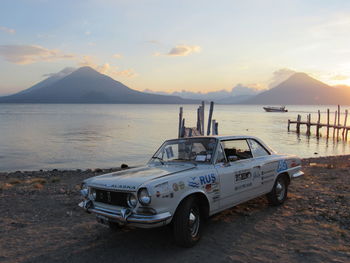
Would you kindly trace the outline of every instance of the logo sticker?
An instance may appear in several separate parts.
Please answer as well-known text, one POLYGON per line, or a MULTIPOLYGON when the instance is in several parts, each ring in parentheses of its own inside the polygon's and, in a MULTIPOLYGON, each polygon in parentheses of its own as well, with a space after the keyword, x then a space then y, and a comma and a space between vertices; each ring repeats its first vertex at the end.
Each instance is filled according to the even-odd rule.
POLYGON ((179 190, 178 184, 174 183, 173 185, 173 189, 175 192, 179 190))
POLYGON ((287 162, 284 160, 280 160, 278 164, 277 172, 279 172, 287 170, 288 168, 287 162))
POLYGON ((185 187, 185 185, 183 181, 180 181, 179 183, 179 187, 182 191, 185 187))
POLYGON ((190 180, 188 182, 188 186, 196 188, 197 188, 201 185, 197 182, 197 177, 190 177, 190 180))

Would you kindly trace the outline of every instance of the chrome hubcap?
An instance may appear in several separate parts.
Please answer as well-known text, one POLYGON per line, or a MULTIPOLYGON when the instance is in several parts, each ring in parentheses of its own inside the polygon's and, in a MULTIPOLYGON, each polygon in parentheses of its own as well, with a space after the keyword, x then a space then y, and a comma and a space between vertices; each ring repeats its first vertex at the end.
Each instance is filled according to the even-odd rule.
POLYGON ((199 212, 192 208, 189 214, 189 229, 192 237, 196 237, 198 233, 199 229, 200 219, 199 212))
POLYGON ((283 180, 279 179, 276 184, 276 196, 279 201, 283 200, 285 193, 285 185, 283 180))

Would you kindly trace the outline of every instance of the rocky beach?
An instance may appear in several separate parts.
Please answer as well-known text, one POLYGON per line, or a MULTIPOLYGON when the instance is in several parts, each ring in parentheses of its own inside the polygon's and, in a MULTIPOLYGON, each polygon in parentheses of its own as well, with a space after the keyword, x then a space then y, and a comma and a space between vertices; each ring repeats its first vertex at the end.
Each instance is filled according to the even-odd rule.
POLYGON ((290 186, 288 199, 281 207, 269 207, 265 198, 261 197, 212 216, 206 225, 201 243, 190 249, 184 249, 175 246, 169 227, 154 229, 144 229, 124 228, 116 232, 96 222, 94 216, 87 214, 77 206, 81 198, 79 191, 81 181, 86 178, 119 169, 103 169, 66 171, 58 170, 26 172, 0 173, 0 262, 125 262, 301 262, 350 262, 350 156, 326 157, 303 159, 304 176, 294 180, 290 186))

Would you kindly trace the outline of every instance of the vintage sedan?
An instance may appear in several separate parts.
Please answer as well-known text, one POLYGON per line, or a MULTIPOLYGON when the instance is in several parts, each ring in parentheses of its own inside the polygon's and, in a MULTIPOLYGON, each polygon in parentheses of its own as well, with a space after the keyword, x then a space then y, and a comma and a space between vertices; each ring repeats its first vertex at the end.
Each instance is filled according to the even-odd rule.
POLYGON ((296 156, 278 154, 257 138, 249 136, 211 136, 209 137, 196 137, 175 139, 165 141, 145 166, 120 171, 93 177, 85 180, 82 184, 81 192, 84 199, 79 205, 88 212, 95 214, 98 222, 106 224, 113 228, 129 225, 144 228, 158 227, 171 224, 173 230, 176 243, 185 247, 190 247, 200 240, 203 221, 210 216, 224 210, 262 195, 266 195, 271 205, 280 205, 287 199, 288 187, 292 179, 302 175, 301 166, 301 160, 296 156))

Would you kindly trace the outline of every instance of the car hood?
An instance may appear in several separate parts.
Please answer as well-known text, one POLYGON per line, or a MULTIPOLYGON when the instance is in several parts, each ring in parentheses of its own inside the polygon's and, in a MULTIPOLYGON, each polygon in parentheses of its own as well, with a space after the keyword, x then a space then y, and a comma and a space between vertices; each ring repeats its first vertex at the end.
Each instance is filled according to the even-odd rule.
POLYGON ((118 190, 133 191, 137 190, 139 186, 151 180, 166 176, 185 171, 190 170, 195 168, 196 166, 192 164, 171 164, 169 165, 154 166, 148 165, 117 172, 102 175, 90 178, 84 181, 89 186, 99 188, 114 190, 118 190))

